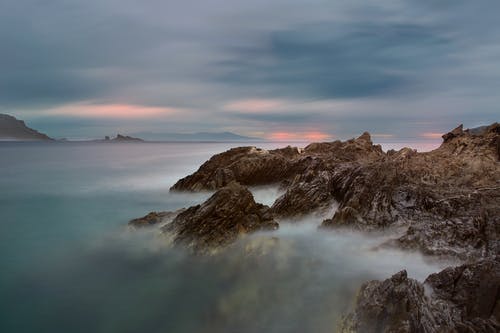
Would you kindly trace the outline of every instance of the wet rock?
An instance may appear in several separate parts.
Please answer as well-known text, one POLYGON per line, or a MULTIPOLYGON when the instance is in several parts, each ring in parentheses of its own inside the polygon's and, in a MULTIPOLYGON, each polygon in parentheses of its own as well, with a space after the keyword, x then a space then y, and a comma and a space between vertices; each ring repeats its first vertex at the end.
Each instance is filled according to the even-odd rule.
POLYGON ((274 202, 271 211, 277 217, 294 217, 315 212, 325 211, 336 200, 339 206, 335 214, 323 222, 322 227, 345 226, 368 230, 396 227, 407 231, 388 244, 410 249, 420 250, 427 254, 459 257, 465 259, 499 253, 500 179, 499 150, 500 146, 500 125, 496 123, 480 129, 465 130, 460 126, 444 136, 443 144, 436 150, 424 153, 408 148, 384 153, 380 146, 373 144, 367 131, 357 138, 345 141, 313 143, 302 149, 290 147, 273 150, 265 150, 252 147, 235 148, 214 156, 206 162, 194 173, 178 181, 171 189, 178 191, 196 191, 220 189, 235 181, 245 186, 271 184, 280 184, 285 193, 274 202))
POLYGON ((336 166, 331 179, 333 193, 340 204, 339 208, 332 218, 323 222, 323 227, 349 226, 366 230, 399 226, 407 226, 407 232, 393 243, 402 247, 422 250, 425 254, 478 258, 500 252, 500 166, 498 162, 496 147, 490 143, 499 138, 499 124, 493 124, 483 131, 481 135, 473 135, 458 126, 439 148, 429 153, 418 153, 409 149, 405 149, 387 154, 385 158, 367 162, 342 163, 336 166))
POLYGON ((433 329, 436 326, 432 311, 429 308, 423 285, 416 281, 407 277, 407 272, 404 270, 383 281, 371 281, 362 285, 356 301, 355 311, 344 319, 340 331, 344 333, 351 332, 369 333, 390 332, 439 332, 433 329))
POLYGON ((173 212, 169 211, 161 212, 151 212, 144 216, 139 218, 134 219, 129 221, 128 225, 132 227, 138 228, 154 226, 165 224, 170 222, 179 214, 186 209, 181 209, 173 212))
POLYGON ((292 180, 297 176, 309 172, 313 169, 317 174, 318 168, 314 161, 320 160, 324 170, 332 169, 335 163, 359 160, 367 160, 380 158, 385 155, 379 145, 373 145, 369 134, 365 133, 357 139, 353 139, 343 142, 339 141, 324 143, 313 143, 302 149, 289 146, 281 149, 269 150, 260 149, 255 147, 246 147, 234 148, 220 154, 215 155, 201 166, 196 172, 178 181, 171 189, 179 191, 191 191, 214 190, 222 187, 234 180, 243 185, 261 185, 279 183, 292 180))
POLYGON ((448 268, 438 273, 430 275, 426 280, 425 284, 433 288, 434 293, 432 297, 437 301, 449 303, 450 307, 449 315, 456 324, 458 331, 498 332, 500 329, 500 257, 493 257, 493 258, 481 260, 471 264, 465 264, 461 266, 448 268))
POLYGON ((288 185, 285 193, 276 200, 272 207, 272 211, 278 216, 283 217, 295 217, 311 213, 311 212, 322 213, 332 206, 334 199, 331 184, 331 176, 329 172, 325 171, 315 172, 311 171, 299 176, 298 176, 288 185))
POLYGON ((192 206, 181 213, 170 223, 162 228, 163 232, 173 234, 174 242, 188 245, 196 251, 204 251, 224 246, 236 240, 239 235, 262 230, 273 230, 278 228, 278 223, 274 221, 273 216, 267 206, 255 202, 251 192, 236 182, 232 182, 219 190, 201 205, 192 206))
POLYGON ((406 271, 402 271, 383 281, 371 281, 364 284, 361 288, 356 301, 355 310, 344 318, 341 324, 340 332, 361 332, 365 333, 386 332, 429 332, 498 332, 500 328, 500 262, 498 257, 481 260, 472 264, 467 264, 453 268, 448 268, 438 273, 430 275, 423 284, 407 277, 406 271))
POLYGON ((300 154, 298 149, 293 150, 292 148, 270 151, 252 147, 242 147, 231 149, 223 153, 215 155, 201 166, 195 173, 179 180, 170 190, 185 191, 192 191, 213 190, 221 188, 233 181, 236 181, 244 185, 255 185, 277 183, 291 176, 294 172, 290 157, 300 154))

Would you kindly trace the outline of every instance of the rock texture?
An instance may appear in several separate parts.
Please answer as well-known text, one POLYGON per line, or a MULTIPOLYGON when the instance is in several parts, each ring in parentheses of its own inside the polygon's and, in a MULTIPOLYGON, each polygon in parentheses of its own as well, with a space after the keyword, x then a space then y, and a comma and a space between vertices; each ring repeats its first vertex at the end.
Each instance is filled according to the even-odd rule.
POLYGON ((31 128, 27 127, 24 121, 16 119, 15 117, 5 114, 0 114, 0 139, 18 140, 37 141, 49 141, 54 140, 45 134, 39 132, 31 128))
POLYGON ((344 318, 339 331, 344 333, 351 332, 367 333, 384 332, 420 332, 424 333, 455 332, 498 332, 500 328, 500 258, 480 260, 476 263, 446 269, 427 278, 424 284, 408 278, 406 271, 402 271, 383 281, 369 281, 362 286, 356 302, 355 311, 344 318))
POLYGON ((167 233, 173 234, 174 242, 186 244, 198 252, 217 248, 233 242, 239 235, 254 232, 260 230, 273 230, 278 228, 278 223, 274 221, 268 206, 256 203, 251 192, 236 182, 232 182, 219 190, 201 205, 192 206, 181 213, 170 223, 164 226, 162 230, 167 233))
POLYGON ((236 181, 244 185, 254 185, 276 183, 291 176, 294 172, 293 165, 290 160, 290 155, 299 155, 298 149, 281 149, 269 151, 253 147, 232 148, 228 151, 214 156, 200 167, 195 173, 180 180, 172 187, 172 190, 197 191, 208 190, 215 190, 223 187, 233 181, 236 181))
POLYGON ((419 250, 427 254, 465 258, 477 258, 500 253, 500 125, 495 123, 491 125, 465 131, 461 125, 443 136, 443 144, 435 151, 420 153, 408 148, 384 153, 380 146, 373 144, 369 134, 365 132, 360 137, 342 142, 313 143, 302 149, 290 147, 268 151, 252 147, 235 148, 214 156, 200 167, 198 171, 178 181, 171 189, 178 191, 217 190, 235 180, 243 185, 280 184, 286 192, 273 204, 271 211, 278 217, 292 217, 313 212, 324 212, 335 200, 340 205, 333 217, 324 221, 322 227, 347 226, 365 230, 395 227, 405 227, 407 232, 387 244, 405 248, 419 250))
POLYGON ((181 209, 173 212, 168 211, 162 212, 151 212, 146 215, 142 217, 131 220, 128 224, 132 227, 136 228, 140 228, 166 224, 171 222, 175 217, 186 209, 181 209))
MULTIPOLYGON (((229 244, 241 234, 258 230, 278 228, 274 218, 291 217, 326 210, 335 200, 339 207, 332 217, 322 222, 322 228, 348 227, 366 230, 392 229, 402 231, 385 245, 421 251, 425 254, 457 258, 468 263, 460 267, 450 268, 428 277, 424 284, 408 278, 405 270, 384 281, 371 281, 362 286, 354 312, 344 319, 341 332, 500 332, 500 285, 500 136, 500 124, 495 123, 491 125, 465 131, 461 125, 443 136, 443 144, 435 151, 420 153, 409 148, 384 153, 380 146, 373 144, 368 132, 352 140, 310 144, 303 149, 289 147, 269 151, 252 147, 235 148, 214 156, 206 162, 194 173, 180 180, 172 187, 173 191, 218 190, 215 194, 203 204, 189 208, 163 227, 164 231, 174 236, 175 242, 187 244, 200 251, 229 244), (279 184, 285 191, 270 208, 256 203, 245 185, 279 184)), ((156 212, 135 222, 141 225, 157 223, 164 218, 156 212)))
POLYGON ((500 125, 496 123, 481 131, 479 136, 463 130, 461 126, 443 136, 445 142, 437 149, 427 153, 420 153, 407 149, 396 152, 389 152, 385 158, 367 163, 357 163, 339 166, 333 176, 334 193, 340 204, 339 209, 331 219, 324 221, 323 226, 333 226, 348 225, 364 229, 370 229, 400 225, 408 226, 407 233, 394 243, 405 248, 419 249, 428 254, 457 256, 463 258, 497 254, 500 250, 500 170, 499 157, 496 143, 500 137, 500 125))

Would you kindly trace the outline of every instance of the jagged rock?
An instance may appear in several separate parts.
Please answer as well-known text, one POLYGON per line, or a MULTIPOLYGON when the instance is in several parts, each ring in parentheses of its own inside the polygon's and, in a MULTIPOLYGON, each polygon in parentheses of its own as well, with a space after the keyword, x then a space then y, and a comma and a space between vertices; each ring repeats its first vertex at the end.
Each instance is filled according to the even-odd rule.
POLYGON ((404 248, 420 250, 427 254, 472 258, 499 253, 500 179, 499 154, 500 144, 500 125, 496 123, 481 129, 465 130, 460 126, 444 136, 444 142, 439 148, 431 152, 421 153, 409 148, 384 153, 379 145, 374 145, 367 131, 355 139, 322 143, 313 143, 302 149, 289 147, 269 151, 252 147, 234 148, 214 156, 206 162, 194 173, 178 181, 171 189, 195 191, 220 189, 235 181, 243 185, 280 184, 285 191, 273 204, 271 211, 276 217, 292 217, 325 210, 335 199, 340 206, 333 217, 324 221, 322 227, 347 226, 367 230, 391 227, 406 227, 406 232, 388 243, 404 248))
POLYGON ((425 284, 431 286, 434 292, 433 299, 440 303, 446 302, 452 306, 449 307, 450 313, 447 317, 451 318, 455 324, 458 331, 483 332, 498 332, 500 329, 500 257, 481 260, 475 263, 467 264, 457 267, 450 267, 438 273, 432 274, 425 280, 425 284))
POLYGON ((325 171, 321 171, 317 173, 310 171, 300 176, 297 176, 287 188, 286 192, 276 200, 272 207, 272 212, 279 216, 284 217, 298 216, 312 212, 322 213, 332 205, 334 198, 331 188, 331 176, 329 172, 325 171))
POLYGON ((423 286, 418 281, 407 278, 407 272, 404 270, 383 281, 371 281, 363 284, 359 292, 356 302, 355 311, 343 320, 340 332, 344 333, 353 332, 367 333, 398 332, 404 333, 417 332, 438 332, 433 329, 435 322, 432 313, 429 309, 423 286))
POLYGON ((157 225, 162 225, 170 222, 179 214, 186 209, 182 209, 172 212, 168 211, 164 212, 151 212, 146 215, 142 217, 131 220, 128 224, 133 227, 138 228, 147 227, 157 225))
POLYGON ((276 183, 281 181, 289 177, 294 173, 293 166, 290 160, 290 156, 294 156, 299 154, 298 148, 294 151, 291 149, 265 150, 252 147, 242 147, 231 149, 223 153, 215 155, 201 166, 195 173, 180 180, 170 190, 198 191, 219 189, 234 181, 244 185, 254 185, 276 183))
POLYGON ((343 319, 339 332, 353 332, 368 333, 383 332, 431 333, 448 332, 497 332, 500 328, 500 262, 498 258, 485 259, 472 264, 468 264, 453 268, 448 268, 438 273, 430 275, 423 284, 407 277, 406 271, 402 271, 383 281, 371 281, 363 284, 358 295, 354 311, 343 319))
POLYGON ((192 206, 177 216, 173 221, 162 228, 163 232, 173 234, 175 243, 183 243, 193 247, 194 251, 203 251, 226 245, 232 242, 241 234, 249 233, 261 230, 272 230, 278 228, 278 223, 274 221, 273 216, 267 206, 255 203, 252 193, 236 182, 232 182, 226 186, 220 189, 201 205, 192 206))
POLYGON ((449 140, 458 136, 463 135, 463 123, 456 128, 450 132, 447 133, 442 136, 444 142, 450 141, 449 140))
POLYGON ((408 226, 407 233, 392 243, 407 248, 419 249, 428 254, 467 257, 479 257, 500 252, 500 167, 494 142, 499 138, 499 124, 493 124, 483 131, 481 135, 473 135, 458 126, 439 148, 427 153, 420 153, 407 149, 389 154, 384 158, 369 162, 356 162, 337 165, 332 175, 332 187, 336 200, 340 203, 339 208, 332 218, 324 221, 323 226, 328 227, 343 226, 347 225, 363 229, 375 229, 393 226, 408 226))
POLYGON ((385 155, 380 145, 373 145, 370 134, 365 131, 362 135, 355 139, 351 139, 344 142, 338 140, 333 142, 317 143, 312 143, 304 148, 304 153, 312 155, 312 154, 321 156, 326 160, 333 162, 339 162, 362 161, 378 159, 385 155))
POLYGON ((498 219, 500 215, 500 169, 499 165, 500 135, 500 125, 496 123, 481 129, 465 130, 460 126, 444 136, 444 142, 439 148, 431 152, 421 153, 409 148, 384 153, 379 145, 374 145, 367 131, 355 139, 322 143, 313 143, 302 149, 289 147, 269 151, 250 147, 235 148, 214 156, 200 167, 195 173, 180 180, 171 189, 196 191, 220 189, 233 181, 248 185, 280 183, 285 192, 272 206, 272 212, 279 217, 292 217, 325 210, 335 199, 340 205, 333 217, 324 221, 322 227, 348 226, 366 230, 406 226, 407 232, 391 244, 407 248, 418 249, 428 254, 447 255, 464 257, 479 257, 500 251, 498 219))

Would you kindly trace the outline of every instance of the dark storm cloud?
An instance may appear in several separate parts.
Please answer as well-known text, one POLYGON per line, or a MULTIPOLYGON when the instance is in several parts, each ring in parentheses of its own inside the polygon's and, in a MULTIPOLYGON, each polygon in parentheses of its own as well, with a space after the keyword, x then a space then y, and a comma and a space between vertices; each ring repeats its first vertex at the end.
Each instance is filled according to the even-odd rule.
POLYGON ((452 42, 447 38, 440 36, 438 29, 420 25, 398 24, 378 24, 360 23, 344 25, 327 22, 310 26, 299 27, 292 30, 280 31, 270 33, 268 44, 260 48, 236 50, 235 60, 220 65, 228 69, 228 73, 223 76, 222 80, 239 84, 269 85, 273 88, 273 92, 291 96, 335 98, 339 97, 348 98, 390 94, 407 90, 417 81, 423 72, 432 70, 437 66, 452 65, 446 54, 453 50, 452 42))

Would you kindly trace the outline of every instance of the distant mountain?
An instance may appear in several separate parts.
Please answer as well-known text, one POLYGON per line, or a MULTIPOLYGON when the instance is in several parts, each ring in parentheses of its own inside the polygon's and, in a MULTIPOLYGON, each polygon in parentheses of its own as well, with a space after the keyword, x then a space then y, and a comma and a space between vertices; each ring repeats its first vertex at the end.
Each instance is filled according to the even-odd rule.
POLYGON ((187 134, 183 133, 165 133, 143 132, 138 132, 136 133, 131 133, 131 135, 138 136, 146 140, 151 141, 258 141, 262 140, 261 138, 249 137, 243 136, 229 132, 203 132, 187 134))
POLYGON ((0 140, 28 141, 49 141, 53 139, 46 135, 26 126, 25 122, 14 117, 6 114, 0 114, 0 140))

